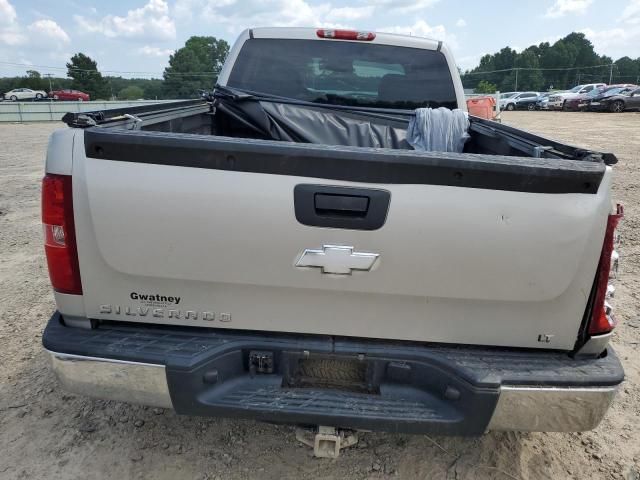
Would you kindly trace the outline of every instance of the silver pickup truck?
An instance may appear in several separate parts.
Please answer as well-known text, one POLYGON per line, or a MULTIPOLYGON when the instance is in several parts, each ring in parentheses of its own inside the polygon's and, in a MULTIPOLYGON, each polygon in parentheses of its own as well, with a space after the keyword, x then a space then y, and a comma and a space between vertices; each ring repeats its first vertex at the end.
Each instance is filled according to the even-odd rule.
POLYGON ((400 432, 475 435, 491 430, 576 431, 594 428, 604 416, 625 374, 609 342, 615 323, 612 304, 616 268, 615 227, 623 211, 611 202, 613 155, 570 146, 491 121, 467 116, 467 138, 462 152, 415 149, 408 144, 406 132, 422 107, 466 110, 461 82, 452 55, 443 43, 417 37, 339 30, 261 28, 244 31, 231 51, 214 90, 203 99, 64 116, 69 127, 52 134, 47 155, 42 204, 46 254, 57 307, 42 337, 56 373, 67 390, 98 397, 172 408, 180 414, 251 418, 274 422, 400 432))

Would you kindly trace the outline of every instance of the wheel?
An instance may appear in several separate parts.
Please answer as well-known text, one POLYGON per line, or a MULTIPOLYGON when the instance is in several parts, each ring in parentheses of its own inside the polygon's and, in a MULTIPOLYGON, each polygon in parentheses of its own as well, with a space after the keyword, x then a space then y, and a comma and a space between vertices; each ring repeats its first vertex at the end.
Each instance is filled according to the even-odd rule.
POLYGON ((536 105, 531 103, 527 105, 527 110, 532 111, 534 111, 536 109, 536 105))
POLYGON ((17 96, 13 95, 10 97, 11 102, 12 101, 17 101, 17 96))
POLYGON ((82 97, 79 97, 77 100, 80 102, 84 101, 82 97))
POLYGON ((43 98, 43 95, 39 93, 36 93, 36 97, 35 95, 36 100, 39 100, 43 98))
POLYGON ((55 100, 59 100, 59 96, 58 95, 54 95, 53 98, 55 100))
POLYGON ((563 100, 562 109, 564 111, 568 111, 568 107, 565 100, 564 102, 563 100))
POLYGON ((511 103, 509 103, 506 108, 508 111, 512 111, 515 110, 515 104, 511 103))
POLYGON ((610 107, 610 111, 614 113, 619 113, 624 112, 625 108, 624 102, 621 100, 617 100, 611 104, 610 107))

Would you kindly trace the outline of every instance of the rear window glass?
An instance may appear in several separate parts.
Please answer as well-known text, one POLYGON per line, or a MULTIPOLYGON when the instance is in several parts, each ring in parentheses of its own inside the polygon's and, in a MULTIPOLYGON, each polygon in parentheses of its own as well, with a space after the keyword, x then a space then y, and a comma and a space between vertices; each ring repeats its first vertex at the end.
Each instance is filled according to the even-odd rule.
POLYGON ((319 40, 251 39, 244 44, 230 74, 227 86, 319 103, 387 108, 414 109, 420 107, 457 107, 454 86, 446 60, 441 52, 420 49, 356 42, 319 40))

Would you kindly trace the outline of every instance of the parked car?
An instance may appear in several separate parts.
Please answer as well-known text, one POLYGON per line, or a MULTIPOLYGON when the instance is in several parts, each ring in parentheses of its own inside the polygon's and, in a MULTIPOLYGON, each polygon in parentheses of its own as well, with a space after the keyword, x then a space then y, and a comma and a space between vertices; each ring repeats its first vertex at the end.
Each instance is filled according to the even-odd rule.
MULTIPOLYGON (((242 32, 226 61, 213 94, 219 107, 191 100, 167 106, 68 113, 63 119, 69 127, 55 132, 49 143, 42 191, 45 252, 57 307, 41 337, 64 388, 76 393, 172 408, 180 414, 251 418, 284 423, 433 434, 478 435, 490 430, 577 431, 593 429, 604 416, 625 374, 609 340, 615 325, 608 288, 616 226, 623 210, 611 208, 614 155, 569 146, 510 126, 459 113, 466 108, 463 87, 449 47, 436 40, 348 30, 291 28, 256 28, 242 32), (416 119, 419 107, 445 107, 435 129, 416 119), (413 139, 432 137, 439 146, 409 148, 407 130, 413 139), (455 139, 450 134, 454 119, 467 119, 455 139), (377 73, 358 76, 358 63, 377 73), (306 69, 313 63, 327 68, 306 69)), ((339 447, 340 437, 326 433, 315 441, 339 447)))
POLYGON ((630 110, 636 110, 640 109, 640 87, 633 90, 628 88, 616 94, 604 98, 600 101, 601 105, 601 110, 610 112, 619 113, 630 110))
POLYGON ((597 95, 586 100, 582 108, 591 111, 610 111, 611 104, 608 99, 629 93, 637 88, 635 85, 631 86, 627 85, 625 86, 612 86, 603 90, 597 95))
POLYGON ((77 90, 67 89, 61 89, 59 90, 55 90, 50 92, 49 96, 55 100, 66 101, 90 101, 90 95, 81 91, 77 90))
POLYGON ((17 88, 3 94, 4 99, 13 101, 24 100, 39 100, 47 97, 47 93, 42 90, 34 90, 27 88, 17 88))
POLYGON ((506 107, 508 100, 509 99, 515 96, 521 92, 503 92, 505 93, 501 93, 498 102, 499 109, 502 110, 506 107))
POLYGON ((593 88, 590 92, 586 93, 582 93, 572 98, 565 100, 564 106, 564 110, 571 111, 578 111, 585 108, 583 106, 592 98, 596 97, 598 95, 608 87, 601 87, 599 88, 593 88))
POLYGON ((513 95, 504 99, 500 99, 500 110, 516 110, 518 107, 518 102, 526 100, 529 101, 532 99, 537 99, 539 92, 527 91, 529 92, 520 92, 513 95))
POLYGON ((552 93, 542 93, 538 98, 536 104, 536 109, 539 110, 549 110, 549 98, 551 94, 552 93))
POLYGON ((523 97, 519 99, 515 102, 515 109, 520 110, 527 110, 532 111, 537 109, 538 102, 542 95, 539 94, 535 96, 529 96, 523 97))
POLYGON ((561 92, 557 92, 550 96, 548 104, 550 109, 565 109, 566 107, 565 102, 582 94, 588 93, 595 89, 607 87, 605 83, 596 83, 592 84, 579 85, 567 91, 561 92))

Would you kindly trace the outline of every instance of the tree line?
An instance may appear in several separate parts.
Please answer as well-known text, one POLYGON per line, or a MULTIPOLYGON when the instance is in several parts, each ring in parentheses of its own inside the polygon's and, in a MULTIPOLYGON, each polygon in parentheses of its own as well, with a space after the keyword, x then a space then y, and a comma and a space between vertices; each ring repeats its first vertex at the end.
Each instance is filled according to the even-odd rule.
POLYGON ((96 61, 83 53, 75 53, 66 65, 67 77, 42 76, 37 70, 28 70, 25 76, 0 78, 0 93, 17 88, 28 88, 47 91, 61 89, 76 89, 89 94, 93 100, 123 99, 172 99, 197 97, 201 90, 212 90, 217 80, 217 75, 229 51, 229 45, 226 41, 207 36, 193 36, 187 40, 184 47, 180 48, 170 56, 168 64, 163 73, 163 78, 125 78, 118 76, 102 75, 96 61))
MULTIPOLYGON (((507 46, 495 53, 484 55, 477 67, 462 73, 462 80, 465 88, 472 88, 481 93, 489 93, 497 91, 566 89, 581 83, 640 83, 640 58, 633 59, 626 56, 614 61, 610 57, 596 53, 592 44, 582 33, 574 32, 552 44, 545 42, 530 46, 519 53, 507 46)), ((126 78, 102 75, 95 60, 82 53, 75 54, 66 65, 67 77, 45 77, 35 70, 27 70, 26 76, 0 78, 0 93, 20 87, 49 91, 51 85, 52 89, 69 88, 80 90, 90 94, 92 99, 171 99, 196 97, 201 90, 211 90, 217 81, 217 75, 229 51, 229 45, 226 41, 209 36, 194 36, 189 38, 183 47, 175 51, 170 57, 162 78, 126 78)))
POLYGON ((462 74, 464 88, 473 88, 480 93, 492 93, 496 91, 543 91, 557 89, 567 89, 579 84, 590 83, 630 83, 637 84, 640 80, 640 58, 633 59, 627 56, 614 61, 611 57, 597 54, 592 44, 583 33, 574 32, 552 44, 548 42, 532 45, 518 53, 510 47, 505 47, 493 54, 484 55, 476 68, 467 71, 462 74))

